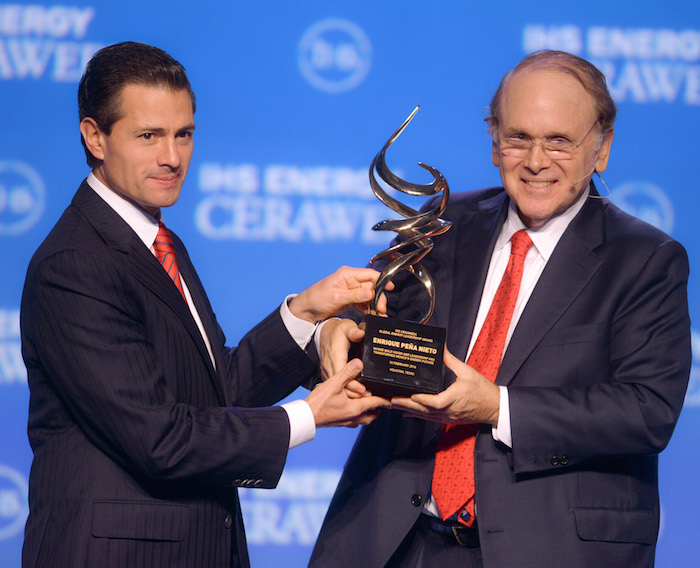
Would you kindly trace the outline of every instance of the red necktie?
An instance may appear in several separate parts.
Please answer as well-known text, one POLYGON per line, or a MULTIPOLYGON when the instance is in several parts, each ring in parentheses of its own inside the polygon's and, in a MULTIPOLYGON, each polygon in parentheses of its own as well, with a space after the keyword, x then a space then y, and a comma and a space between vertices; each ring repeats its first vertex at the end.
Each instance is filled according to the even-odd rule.
MULTIPOLYGON (((468 526, 472 526, 474 519, 474 447, 479 424, 448 425, 443 423, 438 443, 432 485, 432 493, 444 521, 459 511, 458 521, 468 526)), ((502 358, 507 334, 517 298, 523 273, 525 256, 533 242, 525 231, 521 230, 512 235, 510 259, 507 266, 479 335, 467 362, 472 367, 491 381, 495 381, 502 358)))
POLYGON ((164 224, 165 223, 159 222, 159 230, 153 245, 156 256, 186 301, 186 299, 179 272, 171 234, 164 224))

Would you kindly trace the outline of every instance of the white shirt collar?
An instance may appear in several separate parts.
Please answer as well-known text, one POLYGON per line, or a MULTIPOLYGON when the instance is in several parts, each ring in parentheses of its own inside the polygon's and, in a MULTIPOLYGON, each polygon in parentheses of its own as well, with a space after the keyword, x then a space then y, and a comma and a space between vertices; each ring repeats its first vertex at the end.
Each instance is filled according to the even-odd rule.
POLYGON ((546 262, 550 257, 559 240, 570 223, 583 206, 590 193, 590 185, 582 194, 575 203, 562 213, 551 218, 541 226, 531 229, 527 229, 519 216, 512 200, 510 202, 507 217, 496 243, 495 251, 499 250, 509 243, 512 236, 517 231, 525 229, 532 240, 535 248, 546 262))
POLYGON ((159 219, 156 219, 136 205, 109 188, 104 184, 91 172, 87 179, 87 183, 131 228, 149 249, 152 247, 158 232, 159 226, 159 219))

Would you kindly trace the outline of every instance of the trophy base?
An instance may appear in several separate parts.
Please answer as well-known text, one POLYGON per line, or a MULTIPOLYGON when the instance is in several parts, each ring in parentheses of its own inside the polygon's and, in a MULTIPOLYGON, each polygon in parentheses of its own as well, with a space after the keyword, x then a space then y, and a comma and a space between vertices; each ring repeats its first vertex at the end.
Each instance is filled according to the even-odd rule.
POLYGON ((409 396, 416 393, 436 394, 444 390, 444 382, 442 370, 445 335, 445 329, 396 319, 369 315, 366 319, 365 339, 358 345, 362 353, 355 353, 357 349, 351 350, 350 356, 361 358, 364 366, 359 380, 375 395, 390 398, 394 396, 409 396))

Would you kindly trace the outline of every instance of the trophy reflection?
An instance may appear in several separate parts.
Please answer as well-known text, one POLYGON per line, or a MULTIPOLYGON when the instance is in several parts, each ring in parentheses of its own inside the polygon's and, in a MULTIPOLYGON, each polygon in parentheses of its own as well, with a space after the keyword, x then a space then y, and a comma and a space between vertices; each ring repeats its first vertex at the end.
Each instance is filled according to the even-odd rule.
POLYGON ((361 348, 364 367, 360 380, 373 394, 381 396, 409 396, 415 392, 436 393, 444 389, 442 373, 442 361, 444 349, 445 329, 426 325, 433 313, 435 302, 435 286, 432 276, 419 262, 434 248, 432 238, 447 231, 452 224, 440 218, 449 200, 449 187, 443 175, 430 165, 418 164, 432 174, 433 182, 424 185, 407 182, 390 171, 385 162, 385 153, 412 120, 420 107, 418 105, 386 143, 373 160, 369 172, 370 183, 376 198, 404 218, 382 221, 371 229, 378 231, 393 231, 397 233, 396 244, 378 253, 371 259, 370 264, 381 261, 386 264, 374 286, 374 294, 365 323, 366 334, 361 348), (376 316, 378 301, 387 283, 400 271, 407 271, 416 278, 425 290, 429 300, 426 312, 417 322, 376 316), (375 177, 375 173, 387 185, 404 194, 416 196, 433 196, 442 192, 442 197, 433 208, 420 212, 400 202, 385 191, 375 177))

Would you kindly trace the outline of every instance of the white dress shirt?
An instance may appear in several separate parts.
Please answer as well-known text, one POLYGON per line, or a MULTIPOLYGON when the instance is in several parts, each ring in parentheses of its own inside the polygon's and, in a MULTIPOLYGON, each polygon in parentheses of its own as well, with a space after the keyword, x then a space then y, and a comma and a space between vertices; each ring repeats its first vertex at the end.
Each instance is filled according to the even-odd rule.
MULTIPOLYGON (((141 208, 106 186, 91 172, 86 180, 88 184, 132 229, 148 249, 155 255, 155 251, 153 245, 159 229, 159 220, 153 217, 141 208)), ((315 438, 315 420, 308 404, 303 400, 297 400, 281 405, 288 414, 290 426, 290 449, 315 438)), ((307 345, 314 335, 316 325, 295 317, 290 311, 287 304, 293 295, 287 297, 280 307, 280 313, 284 324, 290 334, 301 349, 305 349, 307 345)), ((189 309, 205 343, 213 365, 215 364, 210 342, 190 294, 186 280, 181 273, 181 281, 189 309)))

